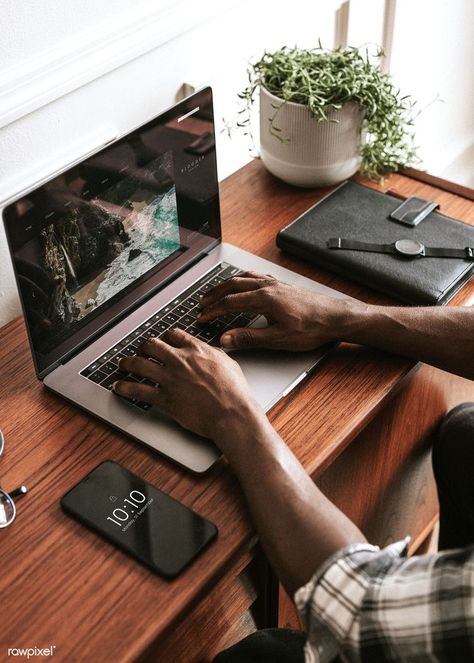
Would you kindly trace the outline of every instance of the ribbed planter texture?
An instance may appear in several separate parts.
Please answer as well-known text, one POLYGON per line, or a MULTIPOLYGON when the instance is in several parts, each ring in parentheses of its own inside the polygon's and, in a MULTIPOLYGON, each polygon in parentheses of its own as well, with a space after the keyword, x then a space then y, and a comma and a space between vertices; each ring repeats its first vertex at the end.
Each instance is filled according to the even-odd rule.
POLYGON ((362 113, 358 105, 353 102, 346 103, 340 110, 328 110, 328 118, 338 120, 338 122, 317 121, 306 106, 291 102, 284 102, 260 86, 260 156, 267 169, 277 177, 293 185, 304 187, 318 187, 327 186, 340 182, 354 174, 360 166, 360 140, 362 113), (270 133, 269 119, 275 114, 275 106, 280 106, 275 121, 275 126, 282 130, 279 135, 286 140, 282 141, 270 133))

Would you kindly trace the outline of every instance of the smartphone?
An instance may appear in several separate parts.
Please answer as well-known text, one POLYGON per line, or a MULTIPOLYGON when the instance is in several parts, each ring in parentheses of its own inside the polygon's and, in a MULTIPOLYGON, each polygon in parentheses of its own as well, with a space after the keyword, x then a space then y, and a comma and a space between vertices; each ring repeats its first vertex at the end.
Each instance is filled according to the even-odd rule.
POLYGON ((60 506, 68 513, 164 577, 173 578, 192 562, 217 535, 217 529, 215 525, 115 462, 108 460, 100 464, 62 497, 60 506))

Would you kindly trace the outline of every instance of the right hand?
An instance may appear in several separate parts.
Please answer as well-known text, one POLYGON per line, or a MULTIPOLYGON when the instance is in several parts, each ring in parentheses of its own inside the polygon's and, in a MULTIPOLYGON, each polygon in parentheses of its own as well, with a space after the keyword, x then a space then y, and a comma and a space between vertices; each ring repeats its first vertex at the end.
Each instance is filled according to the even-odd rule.
POLYGON ((139 355, 122 358, 119 363, 120 370, 147 379, 158 386, 123 379, 114 383, 113 390, 119 395, 158 406, 162 413, 172 418, 184 427, 200 435, 214 440, 226 454, 232 447, 234 437, 228 433, 236 423, 243 422, 250 430, 249 439, 252 438, 251 427, 253 422, 267 418, 250 393, 248 384, 238 364, 225 353, 178 329, 166 331, 162 338, 154 338, 146 340, 139 349, 139 355))
POLYGON ((208 292, 201 300, 201 314, 197 321, 204 323, 222 315, 247 311, 264 315, 268 322, 268 327, 262 329, 254 328, 244 328, 225 331, 221 338, 221 344, 224 348, 232 349, 256 347, 295 351, 306 351, 337 339, 331 323, 337 310, 343 305, 341 301, 281 282, 269 275, 263 275, 252 272, 247 272, 227 280, 208 292))

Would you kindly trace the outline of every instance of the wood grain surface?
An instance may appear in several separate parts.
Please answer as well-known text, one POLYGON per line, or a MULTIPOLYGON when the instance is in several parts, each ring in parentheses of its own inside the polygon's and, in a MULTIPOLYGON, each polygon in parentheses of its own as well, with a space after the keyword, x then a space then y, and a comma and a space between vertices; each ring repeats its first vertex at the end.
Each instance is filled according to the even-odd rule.
MULTIPOLYGON (((31 492, 19 502, 17 519, 12 526, 0 531, 0 589, 2 616, 0 623, 0 661, 5 660, 7 647, 56 646, 55 661, 133 661, 138 660, 169 661, 173 637, 182 641, 174 662, 200 660, 205 654, 192 652, 201 624, 209 625, 209 597, 227 593, 242 615, 247 613, 253 594, 240 576, 255 540, 252 525, 236 480, 224 461, 203 477, 195 477, 50 393, 36 380, 22 320, 17 318, 0 331, 0 426, 5 435, 6 447, 0 462, 0 484, 6 491, 24 482, 31 492), (174 582, 165 581, 62 513, 58 499, 98 463, 109 458, 119 462, 216 523, 220 532, 217 541, 174 582), (239 578, 239 586, 228 584, 233 577, 239 578), (187 623, 195 624, 195 629, 185 629, 187 623)), ((385 516, 379 498, 410 459, 414 448, 450 404, 465 398, 468 385, 431 368, 416 373, 414 361, 361 347, 342 345, 329 354, 317 371, 270 412, 271 421, 313 477, 319 477, 328 492, 372 532, 385 516), (402 395, 409 389, 413 405, 408 420, 412 435, 398 455, 386 457, 387 469, 376 486, 361 497, 371 477, 377 440, 392 435, 390 448, 397 449, 394 415, 407 417, 402 395), (357 460, 366 473, 354 477, 350 456, 340 456, 346 448, 351 455, 354 439, 368 447, 357 460), (350 480, 352 494, 360 489, 358 502, 340 487, 350 480), (422 407, 427 411, 426 418, 418 423, 414 413, 422 407), (393 399, 397 406, 391 416, 385 406, 393 399)), ((326 190, 303 190, 285 185, 268 174, 257 160, 224 181, 221 188, 223 239, 365 301, 390 303, 387 298, 280 252, 275 243, 276 232, 321 197, 326 190)), ((403 176, 393 176, 382 187, 439 201, 442 211, 474 224, 474 205, 470 201, 403 176)), ((472 281, 457 294, 453 303, 473 304, 474 288, 472 281)), ((216 610, 214 620, 221 614, 229 625, 229 610, 216 610)), ((222 626, 215 621, 216 639, 223 633, 222 626)), ((236 637, 250 626, 240 629, 233 625, 236 637)), ((393 529, 402 529, 403 514, 393 529)))

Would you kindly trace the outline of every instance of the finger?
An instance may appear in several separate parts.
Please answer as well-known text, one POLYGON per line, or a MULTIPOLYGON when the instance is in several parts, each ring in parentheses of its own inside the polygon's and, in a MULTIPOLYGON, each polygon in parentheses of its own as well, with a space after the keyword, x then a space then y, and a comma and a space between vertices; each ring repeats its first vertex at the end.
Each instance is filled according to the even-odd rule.
POLYGON ((267 328, 245 328, 226 331, 221 337, 220 342, 223 348, 228 349, 255 348, 256 347, 267 348, 271 348, 275 347, 275 333, 270 326, 267 328))
POLYGON ((244 311, 255 312, 264 312, 262 309, 262 299, 257 290, 252 291, 232 294, 228 294, 218 301, 202 310, 197 319, 200 322, 204 322, 228 313, 239 313, 244 311))
POLYGON ((261 273, 250 270, 248 270, 238 275, 238 277, 246 278, 259 279, 265 279, 265 275, 261 273))
POLYGON ((163 364, 166 364, 172 362, 175 355, 175 350, 171 344, 162 340, 163 339, 155 337, 149 339, 142 344, 139 349, 140 354, 146 357, 149 357, 163 364))
POLYGON ((250 271, 247 276, 241 275, 233 277, 216 286, 202 297, 200 303, 202 307, 206 307, 217 301, 225 296, 229 294, 254 290, 259 288, 262 284, 263 277, 260 275, 254 275, 250 271))
POLYGON ((163 366, 155 361, 151 361, 147 358, 138 356, 123 357, 119 362, 119 366, 120 370, 126 373, 131 373, 151 380, 155 382, 162 382, 163 374, 163 366))
POLYGON ((140 383, 124 380, 118 380, 113 385, 113 391, 119 395, 129 399, 133 399, 155 405, 158 405, 161 399, 161 393, 160 388, 154 387, 140 383))
POLYGON ((195 343, 195 338, 190 334, 178 328, 174 328, 168 330, 163 334, 161 338, 168 344, 176 348, 185 347, 189 347, 195 343))

